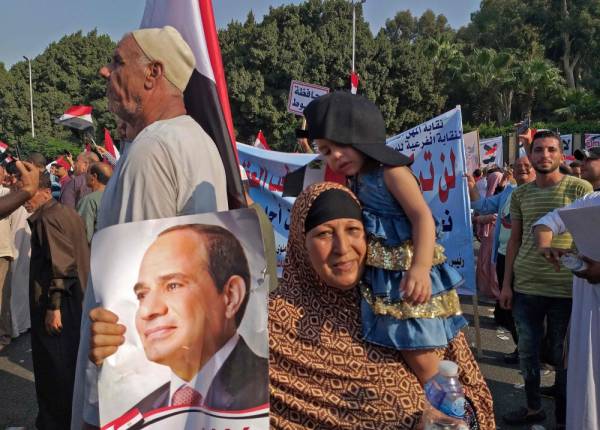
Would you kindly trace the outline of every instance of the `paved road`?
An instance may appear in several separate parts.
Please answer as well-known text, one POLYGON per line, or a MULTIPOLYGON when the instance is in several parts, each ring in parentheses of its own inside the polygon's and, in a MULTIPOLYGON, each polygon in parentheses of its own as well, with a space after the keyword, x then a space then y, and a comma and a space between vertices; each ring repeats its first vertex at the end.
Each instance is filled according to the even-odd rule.
POLYGON ((25 334, 16 339, 8 346, 0 352, 0 430, 4 430, 11 427, 23 427, 27 429, 35 429, 34 423, 37 412, 37 402, 36 404, 30 341, 29 334, 25 334))
MULTIPOLYGON (((519 373, 518 365, 506 365, 503 360, 503 354, 513 352, 515 347, 510 334, 504 330, 500 331, 494 324, 493 315, 493 305, 480 303, 479 308, 481 331, 481 338, 482 354, 477 360, 493 395, 497 429, 529 429, 531 426, 508 426, 503 423, 501 417, 506 414, 525 405, 525 394, 522 386, 523 380, 519 373), (508 337, 508 340, 502 340, 497 336, 508 337), (519 384, 519 388, 514 387, 519 384)), ((463 310, 470 323, 467 329, 467 336, 475 354, 475 331, 473 322, 472 299, 463 298, 462 303, 463 310)), ((546 421, 542 423, 548 430, 554 428, 554 400, 549 398, 541 398, 547 416, 546 421)), ((552 385, 554 381, 554 371, 545 371, 542 377, 542 386, 552 385)))
MULTIPOLYGON (((34 429, 35 416, 37 412, 33 376, 29 335, 25 333, 0 353, 0 430, 5 430, 11 427, 34 429)), ((502 360, 502 354, 510 352, 515 348, 511 340, 501 340, 498 335, 511 337, 507 332, 499 333, 493 323, 492 313, 493 307, 484 303, 479 304, 482 344, 482 354, 478 361, 493 394, 498 429, 507 429, 500 419, 502 415, 524 404, 524 392, 522 388, 515 388, 515 384, 521 384, 522 380, 518 372, 517 366, 506 365, 502 360)), ((467 330, 467 336, 471 345, 475 349, 475 332, 473 325, 471 298, 463 298, 463 309, 471 324, 467 330)), ((544 424, 548 429, 553 428, 553 402, 550 398, 542 400, 548 416, 544 424)), ((553 372, 543 376, 543 386, 552 384, 553 372)), ((528 426, 509 428, 528 429, 528 426)))

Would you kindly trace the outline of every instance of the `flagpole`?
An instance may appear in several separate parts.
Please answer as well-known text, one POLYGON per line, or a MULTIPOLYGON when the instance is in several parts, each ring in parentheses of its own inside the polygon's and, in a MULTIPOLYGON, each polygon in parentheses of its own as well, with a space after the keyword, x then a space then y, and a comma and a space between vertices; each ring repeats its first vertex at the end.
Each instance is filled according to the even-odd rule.
MULTIPOLYGON (((353 0, 352 1, 352 9, 353 13, 352 20, 352 71, 354 74, 355 70, 355 47, 356 25, 356 11, 355 13, 357 3, 353 0)), ((367 0, 360 0, 359 3, 362 4, 367 0)))
POLYGON ((34 123, 33 105, 32 86, 32 77, 31 62, 29 58, 25 56, 23 56, 24 59, 28 61, 29 69, 29 78, 30 100, 31 122, 31 128, 32 138, 35 138, 34 123))
POLYGON ((353 8, 353 12, 352 29, 352 71, 354 74, 355 70, 355 26, 356 28, 355 21, 355 5, 354 0, 352 4, 353 8))

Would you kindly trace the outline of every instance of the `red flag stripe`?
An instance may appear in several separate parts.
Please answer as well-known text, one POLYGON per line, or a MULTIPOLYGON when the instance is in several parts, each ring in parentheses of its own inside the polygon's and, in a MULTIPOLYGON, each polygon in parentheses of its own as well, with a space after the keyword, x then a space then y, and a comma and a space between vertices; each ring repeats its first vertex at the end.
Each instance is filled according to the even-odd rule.
POLYGON ((266 150, 270 150, 270 148, 262 131, 260 129, 255 140, 254 147, 259 147, 266 150))
POLYGON ((93 108, 90 106, 84 106, 78 105, 80 106, 73 106, 66 110, 65 113, 67 115, 78 116, 82 116, 91 114, 93 108))
POLYGON ((202 22, 205 36, 206 44, 216 84, 217 93, 219 98, 224 118, 228 129, 231 142, 238 164, 239 164, 239 158, 237 152, 236 142, 231 112, 227 90, 222 59, 211 0, 199 0, 202 22))
POLYGON ((359 81, 358 74, 354 72, 351 72, 350 77, 351 88, 351 92, 352 94, 356 94, 358 89, 359 81))
POLYGON ((109 131, 105 128, 104 131, 104 146, 111 155, 117 159, 119 158, 118 153, 115 147, 111 136, 109 131))

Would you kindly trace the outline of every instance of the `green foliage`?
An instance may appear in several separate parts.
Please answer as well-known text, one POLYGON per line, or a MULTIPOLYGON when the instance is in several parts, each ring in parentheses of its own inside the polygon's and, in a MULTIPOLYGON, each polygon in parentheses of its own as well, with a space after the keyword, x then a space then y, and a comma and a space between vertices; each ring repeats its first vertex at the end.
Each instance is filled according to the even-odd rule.
MULTIPOLYGON (((347 89, 351 62, 352 5, 344 0, 310 0, 299 5, 288 5, 272 8, 261 23, 257 23, 251 13, 244 23, 233 22, 219 34, 234 119, 239 140, 244 142, 253 141, 258 130, 262 129, 273 148, 281 150, 293 150, 295 145, 294 129, 300 125, 300 119, 286 111, 290 82, 294 79, 326 86, 332 89, 347 89)), ((389 132, 401 131, 443 110, 445 98, 434 77, 438 67, 430 61, 421 39, 437 36, 450 31, 444 17, 435 16, 431 11, 425 13, 421 19, 410 19, 410 37, 401 37, 393 42, 393 34, 404 34, 401 18, 387 23, 385 28, 374 38, 363 16, 361 7, 357 5, 356 44, 356 68, 360 75, 360 92, 381 106, 389 132)))
MULTIPOLYGON (((584 121, 574 120, 569 121, 535 122, 532 123, 532 128, 539 129, 547 129, 557 131, 561 134, 586 133, 596 133, 600 132, 600 120, 595 120, 584 121)), ((472 125, 464 122, 463 127, 465 133, 475 130, 479 130, 479 134, 481 138, 489 138, 499 136, 505 136, 515 134, 515 129, 513 125, 498 126, 491 123, 487 123, 476 125, 472 125)))
MULTIPOLYGON (((513 123, 527 116, 552 123, 568 118, 598 119, 600 76, 589 69, 579 74, 586 83, 598 83, 583 96, 568 91, 564 68, 556 54, 555 35, 551 34, 549 25, 540 15, 560 19, 560 0, 535 0, 528 2, 517 0, 483 0, 479 11, 474 13, 470 24, 456 32, 448 26, 446 18, 429 10, 418 18, 409 11, 400 11, 386 22, 378 34, 372 35, 363 17, 361 7, 357 6, 357 70, 360 75, 360 92, 378 104, 384 115, 389 134, 398 133, 460 103, 466 122, 485 124, 481 128, 494 133, 511 129, 513 123)), ((251 142, 259 129, 263 130, 273 148, 292 151, 295 144, 293 129, 299 125, 299 118, 285 112, 290 81, 296 79, 327 86, 332 89, 346 89, 351 56, 351 5, 345 0, 308 0, 304 4, 273 7, 260 23, 250 13, 245 23, 233 22, 220 32, 220 36, 233 113, 239 141, 251 142)), ((585 0, 566 0, 570 10, 592 28, 581 32, 569 27, 574 49, 584 41, 596 49, 589 39, 591 32, 600 31, 600 25, 595 20, 596 8, 585 4, 585 0)))
POLYGON ((471 16, 471 21, 468 26, 459 31, 458 37, 473 48, 490 48, 497 51, 510 50, 515 52, 530 53, 532 48, 539 42, 538 28, 530 21, 529 17, 536 12, 529 5, 530 1, 516 0, 483 0, 478 11, 474 12, 471 16))
POLYGON ((583 90, 575 90, 569 92, 566 98, 565 106, 555 110, 555 113, 560 116, 572 120, 584 120, 597 119, 600 111, 600 98, 596 97, 593 93, 583 90))
POLYGON ((19 142, 24 152, 40 151, 51 158, 67 149, 76 153, 82 148, 81 137, 69 129, 53 123, 71 105, 92 105, 96 129, 96 139, 103 140, 103 128, 116 129, 114 117, 108 112, 105 94, 105 82, 98 74, 98 70, 106 63, 116 44, 106 35, 99 35, 95 30, 85 35, 79 32, 63 37, 60 41, 51 43, 45 51, 31 61, 32 72, 34 121, 36 138, 31 138, 29 82, 29 69, 26 61, 17 62, 8 72, 2 65, 0 72, 0 139, 10 144, 19 142))
POLYGON ((530 0, 530 9, 537 12, 530 15, 530 20, 538 29, 549 59, 559 65, 563 71, 568 87, 573 89, 588 85, 595 80, 594 76, 593 67, 598 65, 598 55, 600 51, 600 2, 592 0, 530 0))
MULTIPOLYGON (((418 17, 407 11, 397 11, 377 34, 372 34, 359 3, 356 7, 356 69, 360 77, 359 92, 375 102, 382 109, 389 136, 405 130, 458 105, 462 106, 465 129, 478 128, 483 137, 511 133, 515 122, 529 116, 537 126, 569 132, 600 131, 600 2, 588 0, 482 0, 479 10, 472 14, 471 23, 455 32, 444 17, 428 10, 418 17)), ((346 0, 307 0, 302 3, 272 7, 259 23, 251 11, 243 23, 232 21, 219 35, 236 133, 239 141, 252 142, 261 128, 272 148, 287 151, 295 150, 294 130, 302 120, 286 111, 290 82, 295 79, 325 86, 333 90, 348 90, 351 61, 352 3, 346 0)), ((81 147, 81 136, 64 127, 55 125, 53 120, 73 104, 93 105, 97 141, 101 141, 103 128, 115 129, 114 117, 108 112, 104 81, 98 75, 98 70, 107 60, 115 46, 108 36, 93 31, 87 34, 75 33, 50 44, 46 50, 32 61, 36 139, 30 137, 28 64, 22 60, 8 71, 0 62, 0 139, 9 143, 19 142, 25 151, 39 150, 50 156, 81 147)))
POLYGON ((29 135, 24 136, 19 143, 23 156, 33 152, 39 152, 44 154, 49 160, 54 159, 58 156, 63 154, 67 151, 73 154, 76 154, 81 151, 82 146, 81 141, 71 140, 65 140, 36 134, 36 138, 33 138, 29 135))

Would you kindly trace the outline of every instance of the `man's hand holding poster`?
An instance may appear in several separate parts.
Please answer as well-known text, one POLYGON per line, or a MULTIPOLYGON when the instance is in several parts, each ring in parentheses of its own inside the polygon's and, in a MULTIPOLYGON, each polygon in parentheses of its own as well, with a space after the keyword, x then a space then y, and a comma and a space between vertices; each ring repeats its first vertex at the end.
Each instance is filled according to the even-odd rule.
POLYGON ((257 216, 253 210, 244 209, 225 213, 197 215, 117 225, 101 231, 95 236, 92 249, 92 275, 98 302, 115 314, 126 328, 124 344, 102 363, 99 381, 100 416, 103 429, 159 428, 268 429, 269 396, 268 383, 267 291, 265 263, 257 216))

